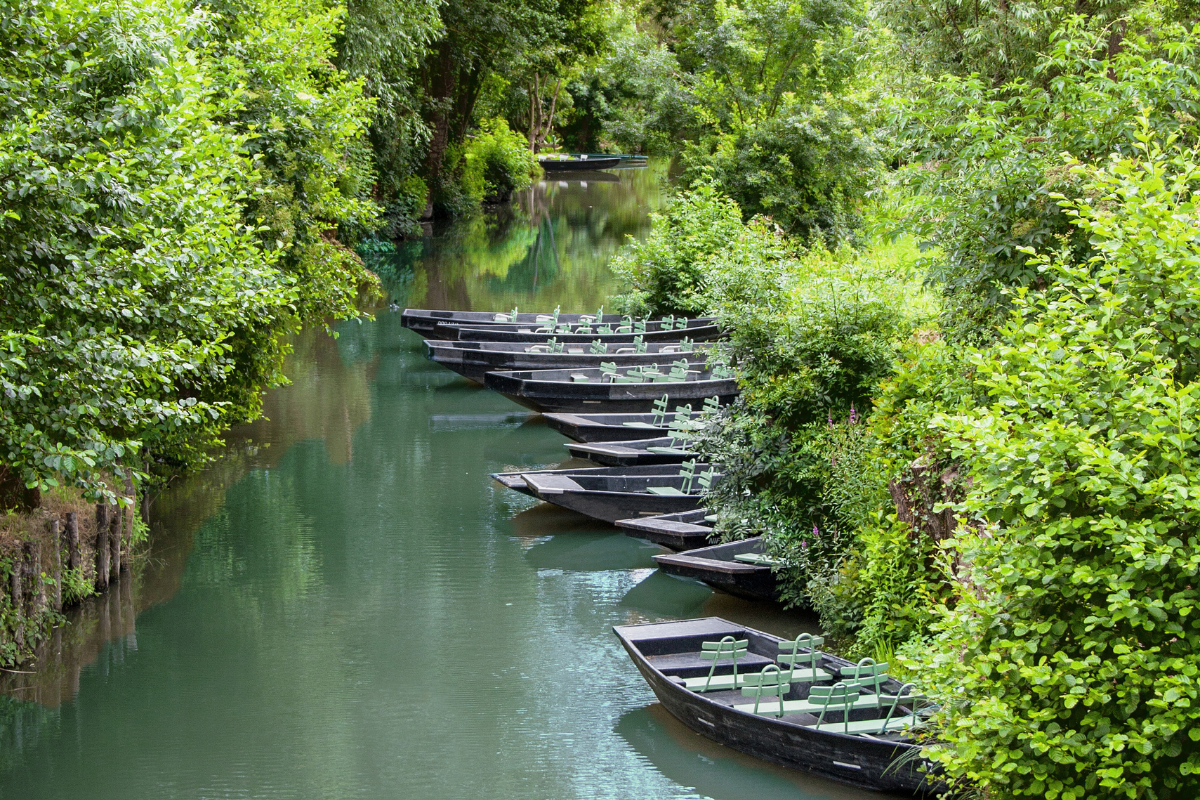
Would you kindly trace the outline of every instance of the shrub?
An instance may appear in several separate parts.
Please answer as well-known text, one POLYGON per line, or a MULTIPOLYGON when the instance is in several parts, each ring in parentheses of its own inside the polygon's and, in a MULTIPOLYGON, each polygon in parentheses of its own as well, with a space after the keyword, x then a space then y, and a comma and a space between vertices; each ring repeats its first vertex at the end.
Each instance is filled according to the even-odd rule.
POLYGON ((1069 165, 1084 187, 1083 199, 1062 201, 1064 211, 1089 239, 1095 255, 1080 261, 1068 249, 1032 260, 1051 285, 1044 293, 1015 293, 1012 315, 995 346, 971 354, 976 389, 987 405, 940 420, 959 457, 970 461, 973 488, 961 510, 967 522, 955 541, 962 558, 954 605, 940 608, 935 662, 930 672, 942 704, 945 748, 933 751, 952 779, 973 784, 989 797, 1192 798, 1200 791, 1200 623, 1198 619, 1200 552, 1200 440, 1198 436, 1200 344, 1195 297, 1200 296, 1200 207, 1194 195, 1200 176, 1196 153, 1162 149, 1147 133, 1152 123, 1144 117, 1134 158, 1115 158, 1100 170, 1069 165))

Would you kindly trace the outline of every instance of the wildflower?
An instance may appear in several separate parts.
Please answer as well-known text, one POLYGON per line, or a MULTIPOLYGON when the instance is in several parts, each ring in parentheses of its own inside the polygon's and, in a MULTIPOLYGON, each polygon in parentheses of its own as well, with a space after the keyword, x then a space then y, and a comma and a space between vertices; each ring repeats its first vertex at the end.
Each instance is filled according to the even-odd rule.
POLYGON ((857 424, 858 418, 858 414, 855 408, 852 402, 849 419, 851 425, 857 424))
POLYGON ((820 533, 818 527, 814 524, 812 531, 814 537, 819 537, 820 533))

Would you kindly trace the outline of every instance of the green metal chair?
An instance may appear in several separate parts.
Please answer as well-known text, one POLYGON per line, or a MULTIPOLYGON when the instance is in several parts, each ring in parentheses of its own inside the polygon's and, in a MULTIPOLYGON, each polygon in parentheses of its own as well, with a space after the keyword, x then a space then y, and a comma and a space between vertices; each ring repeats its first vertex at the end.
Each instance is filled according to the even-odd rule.
POLYGON ((607 353, 607 347, 601 339, 596 339, 591 342, 589 353, 593 355, 603 355, 607 353))
MULTIPOLYGON (((759 674, 759 679, 752 685, 743 685, 741 691, 743 696, 753 696, 755 700, 752 712, 756 714, 760 713, 760 705, 763 697, 773 697, 778 699, 778 709, 777 716, 783 716, 784 710, 785 697, 791 689, 788 674, 783 671, 775 664, 768 664, 759 674)), ((734 708, 743 709, 739 705, 734 708)))
POLYGON ((623 422, 622 425, 626 427, 641 428, 661 428, 664 424, 669 400, 668 395, 664 394, 659 400, 654 401, 653 406, 652 422, 648 423, 644 422, 623 422))
POLYGON ((690 494, 694 482, 696 478, 696 459, 683 462, 679 474, 682 479, 680 488, 669 486, 647 488, 648 493, 663 496, 682 496, 690 494))
POLYGON ((748 654, 748 639, 736 639, 731 635, 723 637, 719 642, 702 642, 700 658, 712 662, 707 676, 684 679, 685 687, 693 691, 700 692, 727 690, 736 688, 740 677, 738 673, 738 660, 748 654), (716 675, 716 670, 720 662, 728 660, 732 661, 733 675, 716 675))

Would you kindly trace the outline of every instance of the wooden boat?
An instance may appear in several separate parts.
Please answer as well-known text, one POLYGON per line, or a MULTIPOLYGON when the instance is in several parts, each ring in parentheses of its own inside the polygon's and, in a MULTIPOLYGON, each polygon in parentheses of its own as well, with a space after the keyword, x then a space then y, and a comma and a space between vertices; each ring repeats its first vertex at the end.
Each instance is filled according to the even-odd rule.
POLYGON ((585 155, 577 157, 558 158, 550 157, 539 157, 538 162, 546 173, 558 172, 565 172, 587 170, 599 170, 613 168, 621 164, 622 160, 620 156, 590 156, 585 155))
POLYGON ((677 464, 697 456, 686 448, 687 444, 667 436, 663 437, 629 441, 589 443, 568 443, 564 445, 573 457, 586 459, 605 466, 632 466, 662 464, 677 464))
MULTIPOLYGON (((666 395, 669 408, 690 403, 697 407, 707 398, 717 396, 721 405, 730 402, 739 394, 734 377, 719 377, 697 362, 689 362, 687 375, 681 380, 666 382, 621 382, 630 376, 630 369, 617 369, 615 380, 600 369, 491 372, 486 375, 484 385, 504 395, 515 402, 539 412, 583 412, 589 410, 612 412, 645 412, 651 410, 655 402, 666 395)), ((662 366, 675 372, 676 367, 668 364, 662 366)))
POLYGON ((572 314, 520 312, 515 310, 506 312, 478 311, 458 311, 406 308, 401 312, 401 325, 429 338, 444 338, 457 336, 454 328, 438 328, 442 323, 473 326, 483 326, 515 323, 526 326, 541 326, 552 320, 557 324, 577 325, 586 321, 596 324, 620 325, 626 317, 616 314, 603 314, 603 309, 593 314, 572 314))
POLYGON ((775 574, 765 556, 761 536, 740 541, 703 547, 683 553, 653 556, 660 570, 668 574, 700 580, 716 589, 750 600, 773 602, 779 601, 779 591, 775 574))
POLYGON ((638 337, 647 342, 677 342, 684 338, 697 342, 715 341, 725 335, 711 318, 686 319, 686 325, 667 327, 657 320, 648 321, 644 326, 611 326, 611 333, 602 332, 600 326, 562 323, 552 331, 545 326, 495 323, 481 326, 447 323, 438 325, 436 333, 428 338, 468 341, 517 342, 543 345, 550 336, 565 344, 590 344, 598 340, 604 344, 634 342, 638 337))
MULTIPOLYGON (((607 442, 628 441, 670 435, 669 422, 678 418, 678 413, 659 415, 651 413, 545 413, 543 417, 550 428, 578 442, 607 442)), ((689 412, 689 417, 696 417, 701 412, 697 409, 689 412)))
POLYGON ((495 473, 492 477, 506 487, 597 519, 612 523, 619 519, 689 511, 699 507, 705 484, 721 477, 704 464, 694 465, 694 480, 689 480, 680 468, 666 467, 598 468, 495 473))
POLYGON ((703 508, 688 512, 617 520, 615 524, 631 537, 643 539, 675 551, 687 551, 705 547, 712 532, 712 528, 705 519, 707 513, 703 508))
MULTIPOLYGON (((664 708, 691 729, 720 744, 779 765, 870 790, 920 795, 935 794, 944 787, 921 769, 929 769, 909 735, 901 730, 874 736, 841 732, 843 713, 828 712, 823 725, 813 713, 786 713, 782 718, 752 711, 753 700, 736 691, 692 691, 684 681, 709 674, 714 644, 727 637, 747 643, 737 671, 741 674, 759 672, 785 652, 781 638, 719 618, 709 618, 613 627, 613 631, 664 708)), ((869 719, 881 720, 885 714, 877 706, 886 704, 891 713, 911 720, 912 705, 888 702, 907 688, 891 678, 879 682, 877 692, 862 687, 853 696, 859 700, 849 712, 850 725, 869 719)), ((813 656, 823 674, 838 676, 857 669, 853 663, 820 651, 813 656)), ((814 683, 793 680, 785 697, 789 701, 802 701, 813 696, 814 683)), ((718 675, 732 676, 730 661, 715 670, 718 675)), ((762 697, 761 707, 778 699, 762 697)))
POLYGON ((685 356, 700 358, 705 346, 694 347, 690 342, 670 341, 646 343, 644 353, 636 352, 635 343, 610 343, 603 345, 603 352, 594 352, 591 343, 564 345, 551 337, 542 343, 426 340, 428 358, 476 382, 483 383, 485 374, 492 371, 599 368, 602 362, 612 362, 623 367, 658 364, 685 356))

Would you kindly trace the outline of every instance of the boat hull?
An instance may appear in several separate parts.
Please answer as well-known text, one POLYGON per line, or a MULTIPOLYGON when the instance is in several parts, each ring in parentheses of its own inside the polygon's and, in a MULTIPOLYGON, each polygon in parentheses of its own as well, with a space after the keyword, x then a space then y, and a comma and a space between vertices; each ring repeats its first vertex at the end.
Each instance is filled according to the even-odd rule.
POLYGON ((464 341, 524 342, 535 344, 542 344, 552 335, 561 343, 589 344, 599 339, 602 343, 632 343, 636 337, 646 342, 676 342, 685 336, 695 342, 713 341, 724 337, 721 329, 714 324, 701 324, 682 329, 651 329, 641 333, 563 333, 549 334, 532 327, 526 328, 499 325, 477 326, 440 325, 436 335, 426 338, 453 339, 464 341))
POLYGON ((677 554, 653 556, 660 570, 671 575, 699 580, 714 588, 732 595, 755 601, 778 602, 780 598, 779 589, 775 574, 769 567, 743 563, 733 560, 734 555, 744 553, 758 553, 762 551, 761 539, 755 538, 741 541, 704 547, 677 554))
POLYGON ((564 445, 573 457, 589 460, 600 465, 617 467, 665 464, 679 464, 688 459, 693 459, 698 456, 691 452, 665 453, 651 452, 648 448, 652 446, 665 448, 670 446, 672 440, 668 436, 653 439, 635 440, 627 444, 620 442, 584 443, 572 443, 564 445))
POLYGON ((553 159, 539 160, 539 164, 546 173, 559 173, 564 172, 591 171, 614 168, 621 164, 621 156, 610 156, 608 157, 591 157, 585 160, 581 159, 553 159))
POLYGON ((784 767, 870 790, 924 796, 936 794, 917 767, 916 746, 825 731, 736 710, 710 700, 675 683, 652 666, 627 634, 632 630, 651 626, 619 626, 613 630, 637 668, 665 709, 690 729, 724 746, 784 767))
MULTIPOLYGON (((485 377, 484 385, 526 407, 539 412, 650 412, 655 402, 666 394, 669 408, 687 404, 697 408, 708 398, 716 396, 722 405, 730 403, 739 394, 735 379, 696 380, 673 383, 603 383, 597 378, 585 383, 573 383, 553 375, 541 376, 539 372, 553 373, 557 370, 526 372, 490 372, 485 377)), ((641 439, 648 435, 643 431, 641 439)))
POLYGON ((677 495, 655 495, 646 493, 596 492, 564 492, 556 495, 537 495, 540 499, 580 513, 592 518, 614 524, 617 520, 641 516, 653 516, 690 511, 701 507, 702 498, 699 494, 677 495))
MULTIPOLYGON (((406 308, 401 313, 401 325, 428 338, 440 339, 457 337, 455 325, 482 326, 509 324, 495 321, 496 312, 480 312, 406 308)), ((539 325, 538 317, 546 317, 550 314, 530 312, 517 314, 517 324, 533 327, 539 325)), ((558 320, 562 323, 579 324, 584 316, 596 317, 595 315, 573 314, 560 314, 558 320)), ((623 317, 617 314, 605 314, 597 324, 621 324, 623 317)))
POLYGON ((703 523, 704 510, 700 509, 696 511, 678 514, 616 520, 617 527, 624 529, 627 535, 648 541, 675 551, 687 551, 708 546, 708 538, 712 533, 712 528, 703 523))
POLYGON ((524 371, 554 369, 580 369, 599 368, 603 362, 615 363, 620 368, 639 366, 666 365, 679 358, 702 359, 704 355, 694 351, 689 353, 673 352, 660 352, 662 347, 672 347, 671 342, 652 345, 652 352, 642 353, 527 353, 523 343, 452 342, 441 340, 427 341, 427 355, 429 359, 456 372, 464 377, 482 384, 488 371, 524 371), (512 350, 491 350, 468 345, 514 346, 512 350))

